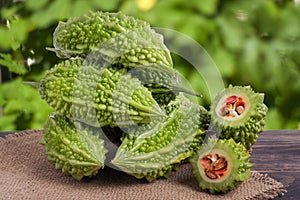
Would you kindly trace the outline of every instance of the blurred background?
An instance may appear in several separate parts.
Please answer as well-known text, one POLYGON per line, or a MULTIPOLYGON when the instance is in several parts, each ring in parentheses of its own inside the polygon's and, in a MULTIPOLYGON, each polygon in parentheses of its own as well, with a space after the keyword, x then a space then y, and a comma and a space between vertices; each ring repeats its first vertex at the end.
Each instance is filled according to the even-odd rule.
MULTIPOLYGON (((9 131, 42 128, 47 116, 52 110, 40 97, 36 88, 23 84, 23 82, 38 82, 47 70, 60 61, 53 52, 46 51, 46 47, 52 47, 52 34, 59 21, 83 14, 90 10, 112 11, 121 11, 126 14, 148 21, 154 27, 173 29, 194 39, 207 51, 217 66, 222 75, 225 86, 229 84, 238 85, 251 85, 255 91, 265 93, 265 102, 269 108, 265 129, 300 129, 300 2, 296 0, 254 0, 250 1, 228 0, 132 0, 0 0, 0 84, 0 131, 9 131)), ((199 102, 208 109, 211 101, 205 84, 198 73, 193 73, 194 68, 182 59, 173 54, 175 67, 190 83, 194 90, 205 95, 199 102)), ((185 44, 179 42, 177 46, 178 52, 185 49, 185 44)))

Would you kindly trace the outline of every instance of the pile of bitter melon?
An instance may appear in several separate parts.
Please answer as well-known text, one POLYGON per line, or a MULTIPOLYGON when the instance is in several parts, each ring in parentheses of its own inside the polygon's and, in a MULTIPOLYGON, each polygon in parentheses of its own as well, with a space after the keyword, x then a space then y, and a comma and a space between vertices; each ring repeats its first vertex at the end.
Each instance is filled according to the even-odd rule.
POLYGON ((138 178, 144 178, 150 181, 160 178, 168 178, 171 172, 177 169, 180 164, 189 162, 201 189, 216 192, 225 192, 234 188, 242 182, 250 177, 250 169, 252 165, 249 161, 250 155, 249 151, 263 129, 267 108, 263 102, 264 94, 255 93, 249 86, 230 86, 219 93, 216 97, 209 111, 188 98, 189 91, 181 86, 179 74, 174 70, 170 52, 164 44, 162 35, 155 32, 147 22, 119 13, 90 12, 84 15, 59 23, 54 33, 52 51, 63 60, 48 71, 40 82, 39 89, 41 96, 56 112, 50 115, 44 126, 44 137, 42 142, 49 160, 55 164, 55 168, 79 180, 85 177, 92 177, 106 165, 122 171, 138 178))

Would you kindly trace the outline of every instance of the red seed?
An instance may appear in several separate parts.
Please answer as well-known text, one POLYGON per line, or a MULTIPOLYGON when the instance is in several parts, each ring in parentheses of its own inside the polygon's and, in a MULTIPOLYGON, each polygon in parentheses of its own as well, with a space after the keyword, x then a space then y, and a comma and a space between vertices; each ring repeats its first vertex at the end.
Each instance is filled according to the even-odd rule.
POLYGON ((211 170, 206 170, 205 173, 208 178, 213 179, 217 179, 218 177, 216 173, 215 175, 215 172, 211 170))
POLYGON ((225 101, 225 103, 234 103, 238 98, 238 97, 234 95, 235 96, 232 96, 228 97, 225 101))

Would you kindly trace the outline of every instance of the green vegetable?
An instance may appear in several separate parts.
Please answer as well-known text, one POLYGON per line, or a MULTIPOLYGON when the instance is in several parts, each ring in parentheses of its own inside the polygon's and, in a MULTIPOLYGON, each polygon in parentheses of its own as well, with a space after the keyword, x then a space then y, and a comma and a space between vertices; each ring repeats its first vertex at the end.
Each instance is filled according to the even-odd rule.
POLYGON ((181 82, 178 75, 174 69, 170 68, 164 68, 157 65, 148 65, 150 66, 136 68, 129 70, 129 73, 134 77, 138 78, 144 85, 146 87, 150 90, 154 99, 156 100, 159 105, 163 107, 170 103, 170 101, 175 99, 176 95, 178 95, 178 91, 182 90, 186 90, 181 87, 181 82))
POLYGON ((165 88, 171 90, 181 90, 178 88, 182 88, 181 83, 180 76, 176 70, 172 68, 167 68, 159 64, 151 64, 153 65, 141 66, 140 66, 136 68, 128 70, 128 74, 129 73, 134 77, 138 78, 147 88, 151 88, 155 93, 165 92, 166 91, 161 88, 165 88), (155 91, 155 89, 157 89, 160 91, 155 91))
POLYGON ((212 193, 222 192, 224 193, 235 188, 241 183, 249 178, 251 174, 249 169, 254 165, 249 162, 250 154, 246 151, 245 147, 241 144, 236 143, 233 139, 226 140, 226 139, 221 140, 213 139, 209 139, 207 143, 203 144, 200 149, 200 150, 193 154, 193 156, 189 159, 192 166, 192 169, 201 189, 206 190, 212 193))
POLYGON ((81 58, 74 58, 59 63, 54 68, 50 69, 41 81, 40 88, 41 97, 58 112, 71 118, 82 121, 90 125, 97 126, 112 126, 110 127, 130 125, 134 123, 147 123, 153 118, 164 116, 164 113, 151 95, 147 88, 144 87, 139 80, 130 76, 130 74, 126 74, 126 70, 121 70, 112 67, 108 68, 96 69, 94 66, 86 65, 81 58))
POLYGON ((161 107, 165 107, 173 100, 175 100, 176 96, 176 94, 171 91, 167 92, 158 93, 152 92, 152 95, 153 97, 161 107))
POLYGON ((250 86, 234 86, 236 87, 230 86, 219 93, 215 99, 211 107, 212 127, 221 133, 219 138, 224 138, 228 139, 233 138, 236 142, 241 143, 249 150, 255 142, 259 135, 262 131, 264 127, 266 114, 268 109, 266 105, 263 103, 264 95, 260 93, 256 93, 252 90, 250 86))
POLYGON ((102 63, 102 65, 117 64, 121 65, 126 68, 133 68, 144 67, 148 65, 157 65, 164 68, 172 68, 173 64, 171 56, 169 51, 164 44, 162 35, 159 34, 149 27, 143 27, 141 28, 134 29, 128 32, 121 33, 102 43, 98 47, 91 51, 87 57, 88 63, 102 63))
POLYGON ((153 65, 140 66, 133 69, 128 70, 128 74, 129 72, 133 77, 137 77, 147 88, 151 90, 151 92, 156 94, 159 93, 165 93, 172 92, 176 94, 180 93, 178 92, 182 92, 198 96, 201 96, 193 92, 183 87, 180 74, 174 69, 172 68, 167 68, 159 64, 151 64, 153 65))
POLYGON ((112 161, 113 164, 121 170, 138 178, 145 178, 149 181, 152 181, 160 177, 168 177, 171 171, 177 167, 182 161, 191 156, 193 151, 192 146, 196 136, 203 133, 203 130, 199 129, 199 119, 202 113, 208 112, 204 108, 192 102, 182 94, 179 94, 166 108, 167 117, 158 121, 153 121, 149 124, 128 129, 128 133, 122 139, 122 143, 117 152, 115 157, 112 161))
POLYGON ((89 63, 92 62, 114 64, 121 64, 126 67, 135 67, 141 65, 154 64, 162 64, 168 67, 172 67, 173 65, 169 50, 164 45, 162 36, 154 31, 147 22, 139 20, 121 13, 94 12, 90 12, 86 14, 75 18, 71 18, 66 22, 60 22, 53 35, 53 41, 54 49, 51 49, 56 52, 58 56, 63 58, 80 55, 81 56, 88 56, 89 63))
POLYGON ((65 174, 70 175, 77 180, 81 180, 84 176, 90 177, 95 176, 99 169, 103 168, 107 151, 104 145, 104 141, 101 137, 101 133, 98 129, 92 128, 77 122, 74 122, 64 116, 57 114, 53 114, 47 120, 43 130, 44 137, 42 142, 45 144, 45 151, 48 157, 48 160, 54 163, 57 170, 62 170, 65 174))
POLYGON ((112 149, 106 157, 114 156, 110 162, 120 170, 137 178, 144 178, 150 182, 158 178, 168 178, 172 170, 176 170, 179 165, 189 159, 195 175, 201 189, 208 190, 212 193, 225 192, 234 188, 242 182, 250 177, 250 169, 252 165, 249 161, 250 154, 246 150, 252 147, 263 127, 267 108, 263 102, 263 95, 255 93, 250 87, 229 87, 220 92, 212 104, 211 111, 207 112, 202 106, 189 100, 183 93, 197 95, 182 86, 180 74, 173 69, 173 63, 169 51, 163 43, 163 37, 152 29, 148 23, 120 13, 91 12, 82 16, 70 19, 66 22, 60 22, 54 33, 53 41, 54 49, 58 56, 67 59, 48 71, 41 81, 39 89, 42 98, 59 113, 51 116, 46 123, 43 142, 46 146, 46 153, 50 161, 54 162, 57 168, 79 180, 86 176, 94 176, 104 166, 106 150, 104 146, 104 139, 113 143, 106 143, 107 147, 111 145, 120 145, 118 149, 112 149), (221 140, 209 139, 207 143, 203 144, 209 126, 220 132, 221 140))
POLYGON ((197 96, 201 96, 184 87, 182 83, 180 74, 176 70, 172 68, 167 68, 157 64, 155 65, 140 66, 136 68, 127 71, 134 77, 138 78, 144 85, 146 87, 151 91, 153 98, 157 101, 160 106, 166 106, 170 101, 175 99, 176 95, 177 95, 181 92, 192 95, 197 96))
POLYGON ((70 57, 76 55, 86 55, 105 41, 115 36, 120 33, 126 32, 133 29, 138 28, 150 26, 147 22, 135 19, 135 18, 120 13, 92 12, 87 12, 89 13, 79 16, 80 17, 69 18, 67 22, 60 22, 54 32, 53 37, 53 44, 56 52, 59 57, 70 57))

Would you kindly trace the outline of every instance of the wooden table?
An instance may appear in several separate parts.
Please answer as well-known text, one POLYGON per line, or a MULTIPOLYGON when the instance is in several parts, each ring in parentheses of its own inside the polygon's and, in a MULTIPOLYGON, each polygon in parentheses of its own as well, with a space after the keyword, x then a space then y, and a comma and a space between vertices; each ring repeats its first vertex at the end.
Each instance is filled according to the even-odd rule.
MULTIPOLYGON (((284 196, 275 198, 276 200, 287 199, 293 199, 297 200, 300 199, 300 130, 283 130, 273 131, 265 131, 261 134, 256 143, 253 147, 252 153, 251 160, 255 165, 252 169, 263 173, 267 173, 271 177, 275 179, 288 186, 287 188, 288 192, 284 196)), ((8 134, 13 132, 0 132, 0 137, 3 137, 8 134)))
POLYGON ((275 198, 278 199, 291 199, 300 200, 300 130, 287 130, 273 131, 269 131, 265 131, 261 134, 253 148, 251 160, 255 165, 252 169, 263 173, 267 173, 271 177, 275 179, 288 186, 287 188, 288 192, 284 196, 275 198))

